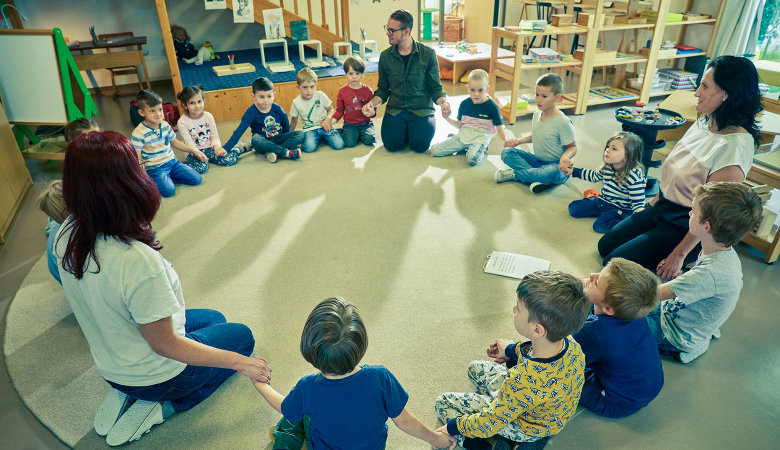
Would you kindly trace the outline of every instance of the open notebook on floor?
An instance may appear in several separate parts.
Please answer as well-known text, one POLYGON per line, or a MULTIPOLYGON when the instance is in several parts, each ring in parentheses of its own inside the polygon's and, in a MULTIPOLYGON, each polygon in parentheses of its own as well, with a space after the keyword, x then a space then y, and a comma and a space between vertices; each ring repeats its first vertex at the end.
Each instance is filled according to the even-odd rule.
POLYGON ((520 279, 526 275, 541 270, 549 270, 550 266, 550 261, 529 256, 505 252, 494 251, 487 256, 487 260, 484 266, 484 271, 487 273, 520 279))

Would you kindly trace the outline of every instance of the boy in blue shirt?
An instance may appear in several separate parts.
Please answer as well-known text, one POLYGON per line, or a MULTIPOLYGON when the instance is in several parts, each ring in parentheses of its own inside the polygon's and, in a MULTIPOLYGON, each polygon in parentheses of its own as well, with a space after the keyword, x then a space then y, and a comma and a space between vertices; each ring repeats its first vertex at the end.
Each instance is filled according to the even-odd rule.
POLYGON ((574 334, 574 338, 580 345, 585 356, 585 382, 579 402, 580 405, 599 415, 612 418, 626 417, 646 406, 660 393, 664 381, 661 361, 657 351, 654 336, 644 317, 658 304, 656 294, 658 283, 654 274, 637 263, 621 258, 613 258, 601 272, 592 274, 583 280, 585 291, 593 305, 593 310, 582 329, 574 334))
POLYGON ((511 139, 506 142, 506 147, 501 155, 502 161, 511 168, 497 171, 494 175, 495 182, 516 181, 527 184, 533 193, 539 193, 557 185, 565 183, 569 177, 566 173, 573 167, 572 159, 576 153, 575 130, 571 121, 559 110, 557 105, 562 99, 563 82, 560 76, 549 72, 541 76, 536 82, 535 99, 538 110, 533 114, 531 135, 518 139, 511 139), (513 148, 524 143, 533 143, 533 153, 513 148))
POLYGON ((358 365, 367 348, 368 339, 364 325, 355 307, 342 298, 329 298, 319 303, 310 314, 302 332, 300 348, 302 356, 321 372, 301 378, 285 398, 268 384, 256 382, 255 386, 269 404, 285 416, 274 429, 275 448, 300 449, 305 438, 307 448, 336 448, 360 450, 373 450, 385 447, 388 429, 385 421, 391 417, 395 424, 407 434, 426 441, 435 448, 454 447, 454 441, 446 433, 434 432, 406 409, 408 395, 390 371, 379 365, 358 365))
POLYGON ((553 271, 539 271, 525 276, 517 287, 517 299, 513 308, 514 326, 519 334, 531 340, 518 342, 506 339, 497 339, 488 347, 487 354, 493 361, 472 361, 468 367, 468 375, 475 387, 475 393, 444 393, 438 397, 434 406, 438 416, 445 425, 437 430, 458 437, 460 445, 469 449, 510 448, 517 442, 535 442, 541 447, 550 436, 559 433, 574 414, 583 384, 584 356, 580 346, 570 335, 581 328, 587 316, 590 303, 583 291, 583 282, 572 275, 553 271), (488 437, 499 442, 487 442, 488 437))
POLYGON ((299 147, 303 141, 303 133, 299 131, 290 131, 290 125, 287 115, 281 106, 273 102, 275 95, 273 84, 266 76, 255 79, 252 85, 252 97, 254 104, 248 108, 242 117, 240 123, 223 148, 230 149, 234 148, 247 128, 251 128, 252 132, 251 147, 258 153, 264 153, 270 162, 276 162, 278 158, 299 159, 300 155, 299 147))
POLYGON ((737 182, 711 182, 695 188, 692 208, 689 221, 689 232, 701 241, 702 250, 693 267, 685 273, 658 287, 658 296, 662 301, 656 309, 648 315, 647 319, 655 336, 659 353, 673 357, 680 362, 689 363, 708 350, 711 339, 720 337, 720 328, 734 310, 743 284, 740 259, 733 247, 739 243, 744 235, 755 228, 760 221, 762 210, 761 198, 750 188, 737 182))
POLYGON ((491 139, 497 134, 506 143, 506 137, 503 124, 498 105, 487 94, 489 89, 487 72, 481 69, 476 69, 469 73, 467 88, 470 97, 466 99, 459 106, 457 120, 444 116, 445 110, 441 111, 444 117, 450 124, 460 129, 458 133, 445 141, 431 147, 430 151, 432 156, 446 156, 461 153, 465 153, 470 166, 477 166, 482 160, 491 139))

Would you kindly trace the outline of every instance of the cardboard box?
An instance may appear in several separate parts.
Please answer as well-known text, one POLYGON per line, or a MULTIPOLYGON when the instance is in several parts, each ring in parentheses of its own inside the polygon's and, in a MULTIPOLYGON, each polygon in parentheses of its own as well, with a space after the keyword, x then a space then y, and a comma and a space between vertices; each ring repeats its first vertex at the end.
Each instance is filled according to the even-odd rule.
POLYGON ((569 14, 553 14, 551 17, 551 25, 560 27, 565 26, 571 25, 573 21, 573 15, 569 14))
POLYGON ((533 56, 537 63, 557 63, 560 59, 560 54, 553 50, 549 48, 531 48, 529 51, 529 55, 533 56))
POLYGON ((588 27, 593 27, 595 22, 595 14, 584 13, 580 13, 578 16, 577 23, 578 25, 588 27))
POLYGON ((643 17, 616 16, 614 19, 614 24, 636 24, 647 23, 647 19, 643 17))
MULTIPOLYGON (((617 51, 608 50, 606 49, 600 48, 596 50, 593 62, 600 62, 605 61, 612 60, 617 58, 617 51)), ((580 50, 576 50, 574 54, 574 59, 584 60, 584 51, 580 50)))

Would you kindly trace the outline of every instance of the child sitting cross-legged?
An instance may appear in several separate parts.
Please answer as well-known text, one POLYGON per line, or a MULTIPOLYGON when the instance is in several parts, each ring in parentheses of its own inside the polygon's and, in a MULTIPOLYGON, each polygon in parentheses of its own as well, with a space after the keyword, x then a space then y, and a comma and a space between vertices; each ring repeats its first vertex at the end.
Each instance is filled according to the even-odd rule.
POLYGON ((162 197, 170 197, 174 195, 176 190, 175 183, 190 185, 199 185, 203 178, 192 168, 178 161, 171 148, 173 146, 180 150, 191 154, 201 161, 207 162, 208 158, 201 151, 178 140, 175 133, 171 127, 164 119, 162 108, 162 97, 150 90, 142 90, 137 94, 138 112, 144 119, 132 132, 131 141, 150 178, 154 181, 162 197))
POLYGON ((321 91, 317 90, 317 75, 312 69, 305 67, 298 72, 296 79, 300 94, 293 101, 290 110, 291 120, 290 127, 295 131, 299 116, 302 120, 302 128, 304 136, 301 150, 308 153, 316 151, 320 140, 324 139, 332 149, 339 150, 344 148, 344 142, 341 135, 337 130, 332 128, 332 118, 335 112, 330 99, 321 91))
POLYGON ((240 123, 226 144, 226 148, 231 149, 236 146, 247 128, 251 128, 252 135, 251 144, 256 153, 265 154, 268 161, 274 163, 280 158, 297 160, 301 157, 299 148, 303 139, 303 133, 299 131, 291 131, 287 115, 281 106, 274 102, 275 94, 273 82, 266 77, 259 77, 252 83, 252 95, 253 103, 242 116, 240 123))
POLYGON ((458 119, 454 120, 447 116, 443 117, 460 131, 446 140, 431 147, 430 151, 432 156, 446 156, 465 152, 469 165, 476 166, 482 161, 489 143, 496 134, 506 143, 506 137, 503 124, 498 105, 488 96, 488 73, 481 69, 477 69, 470 72, 467 86, 469 97, 461 102, 458 111, 458 119))
POLYGON ((662 366, 653 334, 644 317, 657 305, 657 279, 654 274, 637 263, 621 258, 613 258, 600 272, 592 274, 583 280, 585 292, 593 304, 593 310, 581 330, 574 334, 574 338, 580 345, 585 356, 585 381, 578 404, 599 415, 612 418, 626 417, 646 406, 660 393, 664 380, 662 366))
POLYGON ((472 361, 468 367, 468 375, 475 387, 475 393, 444 393, 438 397, 434 406, 438 416, 446 425, 438 429, 456 437, 465 449, 512 448, 516 442, 538 442, 560 432, 566 423, 574 414, 583 384, 584 356, 581 347, 570 335, 581 328, 588 314, 590 302, 584 293, 582 281, 571 275, 560 272, 540 271, 525 276, 517 287, 517 301, 513 307, 514 325, 519 334, 531 340, 523 343, 505 339, 499 339, 490 344, 486 354, 495 361, 472 361))
POLYGON ((285 398, 268 384, 256 382, 255 386, 269 404, 284 416, 273 429, 274 449, 300 449, 305 441, 307 449, 384 449, 388 431, 387 419, 391 418, 398 427, 409 435, 424 440, 435 448, 454 447, 454 440, 446 433, 431 430, 406 409, 408 394, 389 370, 380 365, 358 365, 367 348, 368 339, 365 327, 355 307, 342 298, 329 298, 319 303, 310 314, 304 326, 300 346, 303 357, 321 372, 301 378, 285 398))
POLYGON ((761 198, 750 188, 740 183, 730 182, 711 182, 695 188, 689 223, 689 232, 701 241, 702 250, 693 267, 685 273, 658 287, 658 295, 662 302, 647 318, 656 340, 659 352, 664 355, 672 356, 682 363, 689 363, 708 350, 711 339, 720 337, 720 328, 735 309, 743 283, 740 260, 733 246, 740 242, 744 235, 755 228, 760 221, 762 210, 761 198))
POLYGON ((597 217, 592 229, 599 233, 606 233, 627 217, 644 209, 646 180, 640 162, 644 144, 637 134, 622 131, 617 133, 607 140, 603 156, 604 165, 597 171, 574 167, 570 172, 572 176, 591 182, 603 182, 600 195, 571 202, 568 207, 569 213, 574 218, 597 217))

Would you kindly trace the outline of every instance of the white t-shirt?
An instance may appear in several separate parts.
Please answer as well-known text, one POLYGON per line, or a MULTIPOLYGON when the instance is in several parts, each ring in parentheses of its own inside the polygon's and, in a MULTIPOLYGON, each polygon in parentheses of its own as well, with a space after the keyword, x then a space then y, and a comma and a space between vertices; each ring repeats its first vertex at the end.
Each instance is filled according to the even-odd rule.
POLYGON ((186 364, 159 355, 153 351, 142 334, 138 324, 147 324, 172 315, 175 334, 185 336, 185 307, 179 279, 173 267, 156 251, 137 240, 128 245, 113 237, 100 237, 96 242, 95 250, 100 266, 100 272, 94 273, 98 267, 90 257, 87 261, 87 267, 80 281, 62 267, 62 260, 71 232, 71 217, 65 221, 58 234, 55 253, 66 296, 83 333, 88 341, 92 355, 98 370, 105 379, 125 386, 148 386, 169 380, 184 370, 186 364))
POLYGON ((303 131, 309 131, 321 128, 320 120, 325 118, 327 114, 326 108, 330 107, 332 103, 330 99, 321 91, 316 91, 310 100, 303 100, 299 95, 294 99, 290 108, 290 115, 293 117, 301 117, 303 121, 303 131))
POLYGON ((717 134, 710 131, 707 124, 704 120, 699 120, 693 124, 664 161, 660 181, 660 188, 665 198, 675 203, 692 208, 693 191, 698 185, 706 184, 711 174, 716 171, 728 166, 739 165, 745 177, 751 168, 755 148, 753 137, 748 133, 717 134))
POLYGON ((542 112, 538 110, 534 114, 532 120, 532 140, 533 152, 536 157, 547 162, 558 162, 565 151, 565 146, 575 142, 575 129, 571 120, 566 117, 564 113, 560 111, 553 117, 544 121, 541 120, 542 112))

